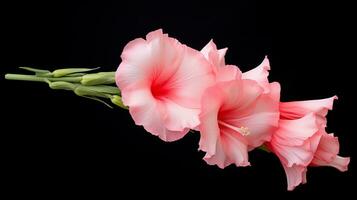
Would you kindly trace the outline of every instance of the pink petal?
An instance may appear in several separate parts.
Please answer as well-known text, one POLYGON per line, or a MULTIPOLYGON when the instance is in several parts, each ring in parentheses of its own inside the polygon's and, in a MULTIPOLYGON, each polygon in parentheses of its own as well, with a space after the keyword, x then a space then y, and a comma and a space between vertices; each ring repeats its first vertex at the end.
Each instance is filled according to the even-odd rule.
POLYGON ((228 160, 226 160, 226 165, 233 163, 237 166, 249 166, 250 164, 248 160, 248 152, 247 145, 241 135, 236 133, 232 133, 232 130, 226 130, 222 129, 222 136, 221 134, 222 141, 222 145, 227 156, 228 160))
POLYGON ((230 121, 231 124, 237 124, 238 128, 240 124, 244 124, 245 127, 249 127, 250 134, 246 136, 245 137, 245 138, 248 142, 249 146, 249 150, 251 150, 262 145, 264 142, 269 141, 271 140, 271 136, 273 132, 276 128, 279 117, 279 113, 269 112, 263 112, 261 113, 253 114, 248 117, 242 118, 234 122, 230 121))
POLYGON ((306 183, 306 171, 307 171, 306 167, 299 166, 295 165, 291 167, 288 167, 283 164, 284 169, 287 177, 288 189, 290 191, 294 190, 295 187, 302 183, 306 183))
POLYGON ((326 133, 322 135, 322 136, 316 152, 314 158, 311 163, 312 166, 331 166, 341 171, 347 171, 350 159, 348 156, 347 158, 341 157, 337 155, 339 151, 339 143, 338 138, 333 136, 333 134, 326 134, 326 133))
POLYGON ((163 118, 166 114, 165 113, 164 105, 154 99, 151 94, 149 90, 142 89, 144 90, 135 90, 130 92, 124 93, 127 95, 123 96, 123 101, 125 105, 129 106, 129 111, 131 115, 134 120, 136 125, 144 125, 145 130, 153 134, 165 141, 174 141, 179 139, 183 137, 189 130, 188 128, 184 128, 178 131, 168 130, 163 122, 163 118))
POLYGON ((334 160, 332 162, 328 163, 328 167, 329 166, 333 167, 343 172, 347 171, 348 170, 348 166, 350 161, 350 157, 346 157, 336 156, 334 160))
POLYGON ((303 166, 309 165, 313 158, 316 150, 316 143, 320 142, 321 134, 315 121, 316 117, 312 113, 302 118, 295 120, 280 120, 278 129, 273 135, 272 139, 268 145, 272 150, 279 158, 283 164, 289 167, 293 166, 295 164, 303 166))
POLYGON ((223 105, 222 110, 230 110, 230 113, 225 113, 224 118, 236 118, 243 115, 251 110, 255 106, 253 106, 262 93, 262 88, 258 86, 258 85, 255 81, 247 80, 237 80, 233 81, 218 83, 217 85, 222 91, 225 100, 223 105), (241 112, 247 109, 249 111, 241 112), (233 111, 232 108, 236 108, 233 111))
POLYGON ((184 54, 183 58, 178 69, 175 73, 166 84, 170 91, 170 92, 167 96, 169 99, 185 107, 197 109, 200 108, 200 101, 203 93, 206 88, 214 84, 214 76, 212 71, 207 62, 202 55, 198 53, 194 50, 187 47, 184 54))
POLYGON ((131 115, 134 120, 136 125, 145 125, 144 128, 149 132, 155 135, 159 135, 164 133, 166 128, 164 126, 162 122, 162 116, 164 112, 162 105, 158 104, 152 96, 150 91, 146 89, 136 90, 129 92, 125 92, 122 99, 124 104, 130 107, 129 111, 131 115))
POLYGON ((176 141, 182 138, 188 133, 190 129, 188 128, 186 128, 181 131, 173 131, 166 129, 164 130, 166 131, 158 135, 158 137, 162 140, 167 142, 171 142, 176 141))
POLYGON ((313 158, 314 154, 310 150, 309 145, 310 145, 307 141, 304 145, 298 146, 285 146, 275 143, 273 149, 274 153, 278 156, 282 163, 289 167, 294 166, 292 165, 297 164, 303 166, 308 166, 313 158))
POLYGON ((270 90, 268 78, 270 67, 269 61, 267 57, 268 56, 266 56, 260 65, 253 69, 244 73, 243 72, 242 78, 244 79, 248 79, 256 81, 264 90, 264 93, 268 93, 270 90))
POLYGON ((125 88, 134 87, 137 85, 141 85, 143 82, 145 85, 148 80, 147 73, 151 72, 150 71, 150 65, 154 62, 151 58, 150 52, 148 47, 143 39, 135 39, 127 44, 123 51, 122 56, 123 62, 119 66, 115 75, 116 82, 119 88, 122 90, 125 88), (140 82, 136 80, 141 80, 140 82))
POLYGON ((214 40, 210 40, 208 44, 201 50, 201 52, 204 56, 211 64, 214 72, 216 73, 219 68, 225 66, 225 61, 224 57, 226 53, 227 49, 227 48, 222 49, 218 50, 216 44, 212 41, 214 40))
POLYGON ((217 139, 217 143, 215 146, 214 154, 212 154, 206 153, 205 157, 203 158, 206 162, 207 164, 212 165, 216 165, 220 168, 222 169, 229 165, 227 162, 227 156, 223 148, 222 142, 220 137, 217 139))
POLYGON ((225 55, 228 49, 229 48, 222 48, 224 49, 219 49, 218 52, 218 56, 219 66, 225 66, 225 55))
POLYGON ((255 107, 254 113, 257 113, 250 116, 242 118, 239 123, 244 125, 250 128, 251 134, 247 135, 246 138, 248 141, 250 150, 256 147, 260 146, 265 142, 271 140, 271 135, 275 132, 279 122, 279 112, 280 90, 280 84, 276 82, 270 84, 270 93, 262 94, 255 107))
POLYGON ((207 155, 203 158, 208 164, 212 165, 216 165, 220 167, 220 168, 224 168, 230 165, 230 164, 234 164, 239 167, 240 166, 249 166, 247 146, 239 137, 239 135, 228 133, 225 134, 223 133, 217 142, 215 153, 214 155, 207 155))
POLYGON ((146 36, 146 40, 149 41, 153 40, 157 38, 159 38, 164 35, 163 32, 163 30, 162 29, 158 29, 158 30, 153 31, 147 34, 146 36))
POLYGON ((241 79, 242 74, 238 67, 233 65, 227 65, 218 69, 217 73, 216 74, 216 82, 221 82, 234 80, 241 79))
POLYGON ((191 109, 181 106, 170 100, 166 100, 165 99, 164 104, 166 108, 166 116, 164 119, 166 128, 173 131, 179 131, 184 129, 188 127, 193 128, 199 125, 199 116, 198 118, 199 113, 199 109, 191 109), (184 119, 179 121, 177 119, 184 119))
POLYGON ((329 134, 325 133, 326 134, 323 134, 319 143, 317 151, 315 155, 316 159, 320 159, 325 161, 327 162, 331 162, 338 153, 339 151, 339 143, 338 138, 333 136, 333 134, 329 134))
POLYGON ((337 99, 337 95, 329 98, 316 100, 299 101, 287 102, 283 102, 280 104, 281 118, 286 119, 295 119, 300 118, 309 113, 312 112, 316 113, 319 117, 325 117, 328 111, 328 110, 332 110, 334 100, 337 99))
POLYGON ((216 153, 216 146, 218 138, 220 134, 220 130, 218 124, 217 118, 220 107, 222 102, 221 95, 221 91, 216 87, 211 87, 207 89, 202 97, 202 103, 201 112, 199 116, 201 123, 199 126, 201 137, 199 143, 199 149, 206 152, 206 157, 210 157, 216 153), (214 96, 217 98, 212 98, 214 96))
POLYGON ((200 52, 204 55, 207 60, 209 59, 209 53, 213 51, 216 51, 217 49, 216 45, 213 41, 212 38, 202 49, 200 52))
POLYGON ((299 119, 293 120, 280 120, 279 123, 279 128, 274 135, 275 137, 275 142, 279 143, 283 145, 292 146, 296 146, 303 145, 303 144, 306 140, 314 135, 319 129, 319 128, 316 124, 316 117, 312 112, 304 117, 299 119))
POLYGON ((227 65, 226 66, 224 57, 226 53, 227 49, 228 48, 217 50, 217 47, 213 41, 214 40, 210 40, 210 41, 201 51, 201 52, 210 64, 216 77, 216 82, 227 81, 239 79, 241 78, 241 72, 237 66, 231 65, 227 65))
POLYGON ((159 30, 149 33, 147 37, 150 38, 150 41, 146 41, 142 39, 136 39, 128 43, 124 49, 121 57, 123 61, 118 68, 116 75, 116 81, 118 86, 121 90, 130 88, 140 85, 147 85, 149 88, 153 81, 158 82, 164 82, 178 70, 183 54, 184 49, 182 44, 180 44, 177 40, 168 37, 162 34, 162 31, 159 30))

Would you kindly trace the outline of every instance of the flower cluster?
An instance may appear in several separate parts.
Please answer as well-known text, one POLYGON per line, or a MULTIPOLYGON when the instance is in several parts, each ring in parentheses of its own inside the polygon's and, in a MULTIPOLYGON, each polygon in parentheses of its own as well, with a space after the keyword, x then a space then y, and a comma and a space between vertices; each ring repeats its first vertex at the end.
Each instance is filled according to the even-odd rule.
POLYGON ((325 131, 327 111, 332 109, 333 102, 337 97, 308 101, 280 102, 280 86, 278 82, 269 83, 268 78, 270 67, 267 56, 260 65, 249 71, 242 73, 237 66, 226 64, 224 59, 227 49, 218 49, 212 40, 200 51, 191 48, 170 37, 161 30, 157 30, 148 34, 145 39, 139 38, 128 43, 121 54, 122 62, 116 71, 115 78, 117 85, 121 91, 123 104, 127 106, 136 125, 141 125, 149 132, 165 141, 176 141, 183 137, 192 129, 200 132, 199 149, 205 152, 204 160, 209 164, 224 168, 229 165, 233 164, 237 166, 250 166, 248 152, 263 145, 279 158, 287 176, 288 190, 293 190, 298 184, 306 182, 306 171, 309 166, 331 166, 346 172, 350 159, 338 156, 339 148, 338 139, 325 131))

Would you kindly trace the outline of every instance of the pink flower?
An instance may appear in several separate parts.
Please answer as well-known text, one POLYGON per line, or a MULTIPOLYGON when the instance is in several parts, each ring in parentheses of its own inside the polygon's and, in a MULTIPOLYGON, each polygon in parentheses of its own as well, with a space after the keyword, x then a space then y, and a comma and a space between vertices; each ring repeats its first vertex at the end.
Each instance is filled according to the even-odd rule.
POLYGON ((216 78, 216 82, 233 80, 241 78, 253 80, 257 82, 263 89, 265 94, 270 91, 270 84, 267 78, 269 74, 270 66, 269 61, 267 57, 265 57, 262 63, 255 68, 242 74, 237 66, 233 65, 226 65, 224 57, 228 49, 226 48, 218 50, 212 39, 201 51, 201 52, 210 63, 216 78))
POLYGON ((233 163, 237 166, 245 166, 249 165, 248 156, 248 151, 259 146, 265 142, 270 140, 271 134, 278 123, 279 116, 278 107, 280 88, 279 84, 275 83, 271 83, 271 94, 263 94, 263 90, 255 81, 251 80, 238 79, 225 82, 220 82, 213 86, 207 89, 202 98, 202 112, 200 116, 201 123, 199 127, 201 134, 199 145, 201 150, 206 152, 204 159, 207 163, 212 165, 217 164, 221 169, 233 163))
POLYGON ((168 37, 168 35, 162 33, 161 29, 148 34, 145 40, 140 38, 132 41, 126 45, 121 56, 122 61, 116 73, 116 82, 121 91, 123 103, 128 106, 131 115, 137 125, 142 125, 149 132, 160 137, 162 140, 169 141, 177 140, 181 138, 192 128, 198 126, 199 122, 198 117, 201 97, 204 90, 213 83, 214 79, 212 71, 209 64, 201 53, 180 43, 176 39, 168 37))
POLYGON ((279 158, 283 166, 287 176, 288 186, 288 190, 292 190, 301 183, 306 183, 306 178, 307 166, 333 166, 342 171, 346 171, 349 162, 349 158, 344 158, 337 156, 339 149, 338 139, 332 136, 334 135, 327 134, 325 130, 326 124, 326 115, 328 111, 332 109, 333 101, 338 97, 333 97, 325 99, 307 101, 285 102, 280 104, 280 118, 278 130, 273 134, 272 139, 267 145, 279 158))
POLYGON ((281 119, 279 122, 279 127, 277 131, 273 134, 272 139, 269 143, 267 143, 268 148, 278 156, 283 166, 287 176, 288 186, 288 190, 293 190, 295 186, 299 185, 301 182, 306 183, 306 168, 312 160, 322 134, 317 125, 315 113, 311 113, 299 119, 291 120, 287 120, 281 119))
POLYGON ((225 65, 224 56, 227 49, 217 50, 216 46, 211 40, 201 51, 210 63, 216 78, 216 84, 205 91, 202 97, 202 104, 200 118, 201 123, 199 127, 201 135, 199 145, 201 150, 206 152, 204 159, 209 165, 218 165, 221 169, 233 163, 237 166, 246 166, 250 165, 248 159, 248 151, 257 147, 270 140, 272 134, 278 124, 279 116, 278 108, 280 95, 280 86, 277 82, 269 84, 267 80, 267 72, 269 63, 266 57, 263 64, 252 70, 246 74, 242 74, 236 66, 230 65, 225 65))
POLYGON ((323 134, 321 138, 320 142, 316 151, 313 159, 311 163, 310 162, 310 166, 329 166, 334 167, 339 170, 343 172, 348 170, 348 165, 350 161, 350 157, 342 157, 337 155, 339 152, 339 143, 338 138, 333 136, 333 134, 323 134))

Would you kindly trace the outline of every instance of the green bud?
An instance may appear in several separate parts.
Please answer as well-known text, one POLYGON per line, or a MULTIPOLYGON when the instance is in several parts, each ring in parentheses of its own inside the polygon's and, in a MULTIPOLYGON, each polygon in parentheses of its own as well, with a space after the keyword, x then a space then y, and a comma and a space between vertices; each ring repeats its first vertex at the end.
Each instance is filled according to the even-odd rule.
POLYGON ((116 95, 112 95, 110 98, 111 102, 116 105, 122 108, 127 109, 129 108, 123 104, 122 99, 120 96, 116 95))
POLYGON ((119 95, 120 93, 118 88, 116 87, 103 85, 93 86, 88 86, 78 85, 74 92, 78 95, 81 96, 94 96, 108 98, 108 95, 119 95))
POLYGON ((58 77, 62 77, 70 74, 86 72, 91 71, 98 69, 100 68, 98 67, 96 68, 70 68, 60 69, 56 70, 51 73, 55 78, 58 77))
POLYGON ((82 77, 81 84, 86 85, 93 85, 110 84, 114 84, 115 82, 115 72, 98 72, 100 73, 87 74, 82 77))
POLYGON ((78 86, 78 84, 68 83, 70 82, 58 81, 52 82, 48 81, 49 86, 51 89, 62 90, 60 89, 65 90, 69 90, 74 91, 78 86))
POLYGON ((107 94, 99 91, 97 89, 95 86, 84 86, 80 85, 76 88, 75 88, 74 92, 79 96, 96 97, 100 97, 107 98, 107 94))
POLYGON ((113 86, 101 85, 98 85, 94 86, 87 86, 85 87, 91 88, 91 89, 101 93, 109 94, 114 95, 120 95, 120 89, 119 91, 118 87, 113 86))

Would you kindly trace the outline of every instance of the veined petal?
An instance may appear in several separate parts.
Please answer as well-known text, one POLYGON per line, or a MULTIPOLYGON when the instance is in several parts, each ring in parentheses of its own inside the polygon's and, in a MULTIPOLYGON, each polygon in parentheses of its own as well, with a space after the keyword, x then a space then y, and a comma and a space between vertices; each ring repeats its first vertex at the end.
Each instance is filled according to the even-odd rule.
POLYGON ((254 111, 252 115, 248 117, 244 117, 240 120, 245 120, 238 123, 250 128, 250 134, 245 137, 248 141, 250 150, 262 145, 265 142, 271 140, 271 137, 278 127, 279 121, 279 112, 280 90, 280 84, 276 82, 270 84, 270 92, 268 93, 262 94, 256 104, 254 111))
POLYGON ((264 90, 264 93, 268 93, 270 90, 268 78, 270 68, 270 64, 268 59, 267 56, 266 56, 260 65, 253 69, 244 73, 243 72, 242 78, 244 79, 248 79, 256 81, 264 90))
POLYGON ((181 131, 172 131, 167 129, 163 129, 165 130, 159 134, 158 137, 162 140, 167 142, 171 142, 176 141, 182 138, 188 133, 190 129, 186 128, 181 131))
POLYGON ((147 41, 151 41, 155 39, 163 36, 168 36, 165 34, 163 34, 163 30, 161 29, 160 29, 150 32, 146 35, 146 39, 147 41))
POLYGON ((212 165, 216 165, 220 168, 222 169, 229 165, 226 161, 227 161, 227 156, 223 148, 223 144, 222 143, 221 138, 217 138, 217 143, 215 146, 214 154, 212 154, 206 153, 205 157, 203 158, 206 162, 207 164, 212 165))
POLYGON ((208 61, 209 61, 214 72, 215 73, 217 73, 218 69, 225 66, 225 61, 224 57, 228 49, 226 48, 218 50, 216 44, 212 41, 214 40, 210 40, 208 44, 201 50, 201 52, 208 61))
POLYGON ((224 49, 219 49, 218 52, 218 65, 221 66, 225 66, 225 55, 228 50, 228 48, 222 48, 224 49))
POLYGON ((339 143, 338 138, 333 136, 333 134, 326 134, 326 133, 322 135, 319 145, 318 144, 317 150, 311 163, 312 166, 331 166, 341 171, 347 171, 350 158, 348 157, 344 158, 337 155, 339 151, 339 143))
POLYGON ((129 106, 129 111, 131 115, 134 120, 136 125, 143 125, 146 130, 154 135, 159 135, 164 133, 166 128, 164 126, 162 122, 163 121, 162 117, 165 112, 162 105, 158 104, 152 96, 149 90, 145 89, 135 90, 128 92, 124 92, 122 98, 124 105, 129 106))
POLYGON ((315 115, 311 113, 306 116, 302 118, 295 120, 279 120, 279 127, 273 135, 272 139, 268 145, 271 150, 276 154, 284 165, 288 167, 292 167, 293 165, 308 166, 311 162, 314 156, 316 149, 316 144, 320 141, 322 133, 319 128, 315 121, 316 119, 315 115))
POLYGON ((310 145, 308 141, 303 144, 304 145, 296 146, 286 146, 276 143, 274 145, 273 149, 274 153, 278 156, 282 163, 288 167, 290 167, 294 165, 307 166, 309 165, 313 158, 314 154, 310 150, 310 145))
POLYGON ((307 171, 306 167, 299 166, 295 165, 291 167, 288 167, 283 164, 284 169, 287 177, 288 190, 291 191, 297 186, 301 184, 302 183, 306 183, 306 171, 307 171))
POLYGON ((166 112, 167 114, 165 118, 165 124, 167 129, 174 131, 179 131, 188 128, 192 129, 199 125, 199 116, 198 118, 199 113, 199 109, 192 109, 181 106, 172 101, 168 99, 164 101, 164 104, 166 108, 166 112), (179 121, 176 120, 179 119, 183 119, 179 121))
POLYGON ((211 87, 207 89, 202 97, 201 112, 199 116, 200 120, 199 130, 201 135, 199 143, 199 149, 206 152, 206 157, 210 157, 216 153, 216 148, 217 141, 220 135, 220 130, 218 124, 217 118, 219 110, 221 106, 222 102, 220 90, 215 87, 211 87), (215 96, 215 98, 211 97, 215 96))
POLYGON ((214 84, 214 75, 212 71, 207 62, 201 54, 190 48, 186 46, 184 53, 184 55, 176 73, 174 74, 166 84, 170 91, 167 97, 178 104, 190 108, 194 108, 199 109, 200 105, 200 101, 204 91, 206 88, 214 84))
POLYGON ((216 77, 216 82, 221 82, 235 80, 241 79, 242 74, 238 67, 234 65, 227 65, 222 67, 221 67, 217 70, 216 77))
POLYGON ((316 100, 298 101, 288 102, 284 102, 280 103, 281 118, 286 119, 295 119, 300 118, 304 116, 309 113, 314 112, 317 116, 321 117, 325 117, 328 111, 328 110, 332 110, 334 100, 337 99, 337 95, 329 98, 316 100))
POLYGON ((233 134, 232 130, 227 129, 225 130, 223 129, 221 130, 223 134, 221 135, 222 143, 223 148, 228 159, 226 162, 227 165, 234 163, 237 166, 249 166, 250 164, 248 160, 248 151, 246 142, 244 140, 240 134, 234 133, 233 134))
POLYGON ((263 143, 271 140, 271 136, 274 131, 276 130, 277 126, 277 122, 279 118, 279 113, 277 112, 263 112, 261 113, 253 114, 235 121, 235 122, 231 124, 242 124, 245 126, 243 127, 248 127, 249 129, 250 134, 246 135, 245 138, 248 141, 249 145, 249 150, 251 150, 262 145, 263 143))
POLYGON ((275 142, 276 142, 283 145, 292 146, 296 146, 303 145, 306 140, 314 135, 319 129, 319 128, 316 124, 316 117, 312 112, 304 117, 299 119, 293 120, 280 120, 279 123, 279 128, 274 135, 276 138, 275 137, 275 142))
POLYGON ((249 166, 247 146, 240 138, 239 140, 239 135, 229 133, 227 134, 222 134, 217 141, 216 149, 214 155, 208 155, 207 153, 204 159, 208 164, 212 165, 216 165, 221 168, 224 168, 232 164, 234 164, 239 167, 242 166, 249 166))
POLYGON ((222 109, 222 111, 230 110, 226 114, 221 116, 225 119, 230 118, 238 118, 236 117, 241 116, 250 111, 243 111, 246 110, 254 110, 257 100, 261 96, 262 92, 262 88, 254 81, 250 80, 244 80, 237 80, 226 82, 218 83, 217 86, 220 87, 225 97, 225 100, 222 109))

